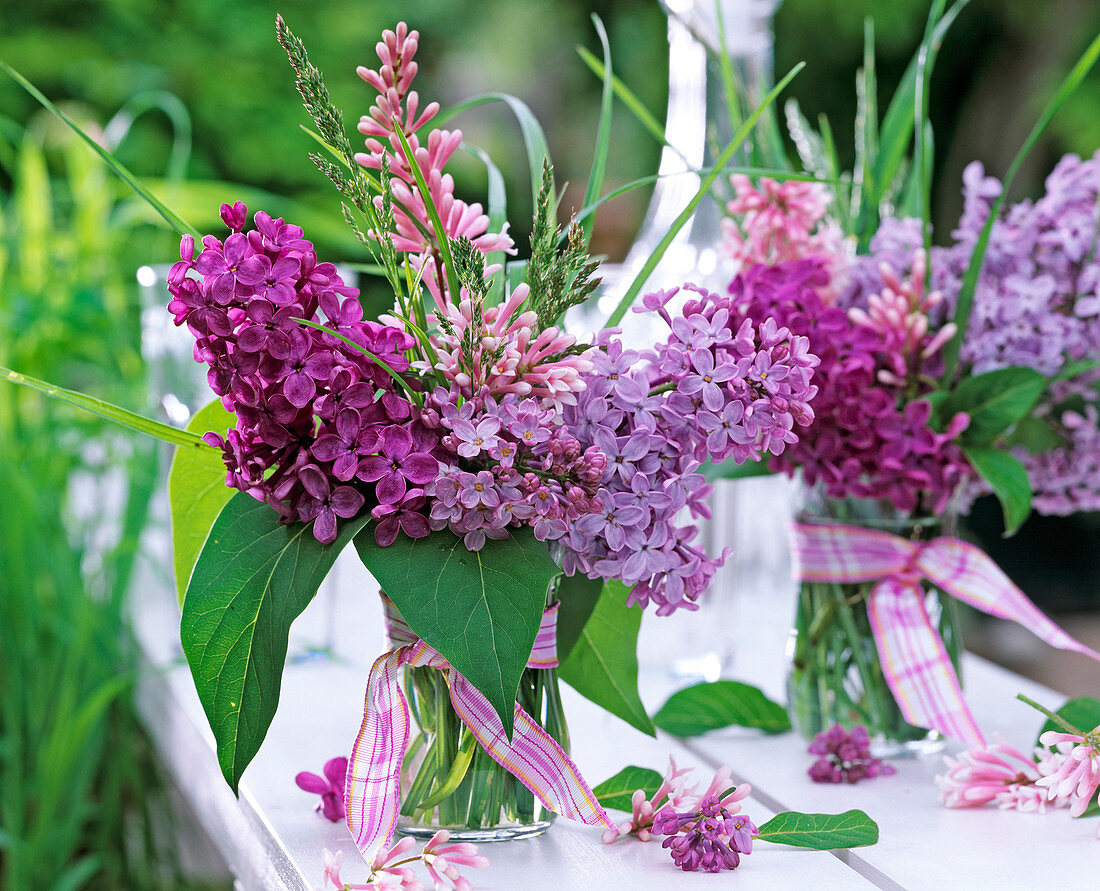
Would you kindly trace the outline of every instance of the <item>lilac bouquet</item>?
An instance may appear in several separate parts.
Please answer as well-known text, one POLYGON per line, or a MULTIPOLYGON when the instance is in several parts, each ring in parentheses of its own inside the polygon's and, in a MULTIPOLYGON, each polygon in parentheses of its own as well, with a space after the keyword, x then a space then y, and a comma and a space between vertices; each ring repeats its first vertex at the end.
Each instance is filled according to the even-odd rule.
POLYGON ((929 217, 927 110, 919 97, 951 14, 934 4, 923 45, 879 124, 872 103, 873 63, 862 71, 856 141, 862 148, 857 171, 842 174, 827 132, 817 134, 793 104, 787 109, 790 131, 806 172, 825 182, 732 176, 734 198, 726 205, 725 246, 737 269, 728 289, 735 318, 768 318, 806 340, 817 358, 813 424, 767 465, 805 483, 806 502, 794 526, 795 561, 802 581, 788 691, 793 721, 808 738, 832 724, 866 725, 881 750, 928 747, 941 734, 979 743, 984 740, 963 699, 958 674, 960 643, 952 596, 989 613, 1021 622, 1052 644, 1100 658, 1051 624, 979 549, 941 533, 978 493, 996 493, 1010 535, 1032 511, 1063 512, 1100 506, 1098 382, 1100 378, 1100 270, 1095 257, 1100 161, 1065 157, 1051 175, 1043 198, 1006 206, 1004 192, 1040 131, 1089 66, 1075 67, 1011 168, 1003 186, 974 164, 964 174, 965 211, 947 247, 932 247, 929 217), (912 144, 911 165, 898 148, 912 144))
MULTIPOLYGON (((768 317, 748 317, 728 297, 692 287, 647 295, 637 309, 663 318, 669 333, 646 350, 627 349, 611 327, 584 344, 560 326, 566 310, 585 301, 599 284, 582 225, 558 226, 554 174, 547 158, 532 167, 537 196, 529 259, 509 264, 517 250, 500 209, 459 199, 447 165, 462 143, 462 132, 431 127, 440 107, 416 92, 418 33, 401 24, 377 43, 378 68, 358 68, 372 102, 358 124, 364 151, 354 149, 320 74, 280 16, 276 26, 321 149, 311 158, 339 192, 344 219, 370 254, 394 301, 388 314, 368 320, 357 290, 335 264, 320 257, 300 226, 236 202, 221 206, 222 233, 200 235, 140 186, 135 186, 181 234, 180 258, 168 274, 169 313, 189 332, 215 398, 182 432, 41 382, 15 378, 179 445, 169 484, 184 650, 215 737, 222 773, 233 788, 261 744, 275 712, 290 625, 308 604, 340 551, 350 542, 380 585, 390 647, 370 669, 362 727, 341 776, 348 828, 364 854, 386 843, 400 820, 405 831, 531 835, 545 829, 554 812, 610 829, 610 820, 567 755, 556 670, 580 692, 649 733, 654 728, 638 698, 636 653, 623 649, 621 628, 638 628, 637 609, 652 605, 660 615, 694 607, 726 554, 708 555, 696 544, 696 519, 707 514, 704 461, 758 461, 789 449, 813 418, 815 356, 806 337, 768 317)), ((587 194, 598 201, 604 164, 596 163, 587 194)))

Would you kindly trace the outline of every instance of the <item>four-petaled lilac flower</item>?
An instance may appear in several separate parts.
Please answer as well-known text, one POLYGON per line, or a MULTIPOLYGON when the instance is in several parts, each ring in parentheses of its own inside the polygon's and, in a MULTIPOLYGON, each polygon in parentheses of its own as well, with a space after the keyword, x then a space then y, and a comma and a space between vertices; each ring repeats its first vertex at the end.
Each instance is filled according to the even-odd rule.
POLYGON ((501 426, 499 418, 488 416, 479 421, 476 426, 468 420, 455 420, 452 429, 453 435, 458 442, 456 450, 459 455, 466 458, 474 458, 483 452, 488 452, 498 446, 500 440, 497 435, 501 426))
POLYGON ((339 480, 346 482, 354 478, 358 470, 361 456, 374 451, 378 444, 380 436, 376 428, 363 426, 360 413, 352 408, 342 408, 336 416, 336 432, 321 435, 313 445, 311 451, 318 460, 333 464, 333 475, 339 480))
POLYGON ((678 387, 681 392, 688 395, 701 393, 704 407, 713 412, 721 409, 726 400, 720 385, 731 380, 736 372, 736 367, 728 363, 724 363, 716 367, 714 354, 708 349, 694 349, 689 355, 694 372, 686 375, 680 382, 678 387))
POLYGON ((414 488, 407 491, 399 503, 391 503, 379 504, 371 510, 372 518, 379 521, 375 529, 375 539, 379 546, 388 548, 396 539, 400 530, 413 539, 426 537, 431 531, 427 517, 421 512, 427 501, 423 488, 414 488))
POLYGON ((366 482, 377 482, 376 494, 380 504, 398 504, 405 495, 408 481, 417 486, 422 486, 435 478, 440 463, 429 454, 412 451, 413 442, 411 434, 404 427, 388 426, 382 430, 380 441, 380 455, 363 458, 359 464, 358 477, 366 482))
POLYGON ((500 496, 493 473, 486 469, 475 474, 467 473, 461 473, 459 477, 459 501, 464 508, 471 509, 480 507, 495 508, 500 504, 500 496))
POLYGON ((337 517, 346 518, 354 517, 365 504, 364 495, 350 486, 337 486, 333 491, 329 478, 314 465, 307 465, 299 471, 298 477, 308 494, 304 504, 299 509, 304 520, 315 519, 314 532, 316 538, 323 544, 331 543, 337 536, 337 517))
POLYGON ((348 761, 347 757, 336 757, 326 762, 323 768, 323 776, 304 771, 296 774, 295 783, 304 791, 320 795, 321 799, 316 808, 327 820, 335 823, 344 821, 346 815, 345 804, 345 784, 348 761))

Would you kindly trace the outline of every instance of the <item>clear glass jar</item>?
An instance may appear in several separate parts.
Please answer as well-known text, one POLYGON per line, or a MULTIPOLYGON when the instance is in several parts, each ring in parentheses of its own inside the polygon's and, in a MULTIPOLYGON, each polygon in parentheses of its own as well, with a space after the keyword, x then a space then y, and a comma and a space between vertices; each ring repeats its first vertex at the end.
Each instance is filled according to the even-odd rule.
MULTIPOLYGON (((907 723, 884 677, 867 610, 868 597, 877 582, 844 583, 820 581, 801 581, 787 652, 787 706, 793 725, 807 740, 836 722, 848 728, 862 723, 871 735, 873 753, 882 758, 936 752, 945 745, 940 733, 907 723)), ((800 524, 841 523, 889 532, 914 541, 927 541, 952 531, 953 516, 910 517, 900 513, 890 505, 870 500, 812 498, 795 517, 800 524)), ((928 614, 939 633, 961 683, 960 658, 962 649, 958 613, 954 599, 926 581, 922 581, 928 614)))
MULTIPOLYGON (((533 837, 545 833, 557 815, 543 805, 526 786, 486 752, 455 711, 450 698, 446 672, 431 667, 405 667, 404 690, 410 713, 410 743, 401 771, 401 804, 396 831, 419 838, 429 838, 440 829, 450 830, 452 841, 490 842, 533 837)), ((522 674, 516 702, 569 754, 569 737, 559 691, 557 668, 526 668, 522 674)), ((548 606, 555 601, 557 590, 556 579, 548 591, 548 606)))

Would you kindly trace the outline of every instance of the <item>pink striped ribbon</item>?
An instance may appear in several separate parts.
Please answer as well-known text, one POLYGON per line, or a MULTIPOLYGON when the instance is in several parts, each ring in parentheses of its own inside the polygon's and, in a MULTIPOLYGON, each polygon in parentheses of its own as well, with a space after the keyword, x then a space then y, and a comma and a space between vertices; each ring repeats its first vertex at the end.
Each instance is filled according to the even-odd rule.
MULTIPOLYGON (((403 666, 431 667, 446 671, 450 696, 455 711, 487 752, 526 786, 550 810, 589 825, 613 828, 612 822, 574 764, 557 742, 516 702, 513 738, 508 742, 502 723, 487 699, 438 652, 415 635, 389 599, 383 594, 387 633, 392 648, 376 660, 368 676, 363 721, 350 757, 346 783, 347 824, 358 849, 369 859, 376 847, 390 840, 397 820, 400 800, 400 774, 410 735, 409 709, 400 684, 403 666)), ((557 666, 556 645, 557 604, 545 610, 527 667, 548 668, 557 666)))
POLYGON ((1018 622, 1055 648, 1076 651, 1100 662, 1100 654, 1077 641, 1046 617, 983 551, 959 539, 945 537, 917 543, 888 532, 838 524, 798 524, 794 524, 795 575, 797 580, 848 583, 876 581, 866 605, 885 678, 908 723, 933 729, 975 746, 985 741, 963 697, 958 678, 939 635, 926 610, 922 577, 956 598, 988 614, 1018 622))

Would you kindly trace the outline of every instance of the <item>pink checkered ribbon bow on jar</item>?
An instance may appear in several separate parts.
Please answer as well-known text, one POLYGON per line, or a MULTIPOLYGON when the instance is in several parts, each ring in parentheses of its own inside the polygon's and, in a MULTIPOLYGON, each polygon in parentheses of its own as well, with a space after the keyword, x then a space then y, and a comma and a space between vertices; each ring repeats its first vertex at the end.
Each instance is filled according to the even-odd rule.
POLYGON ((956 598, 990 615, 1018 622, 1055 648, 1076 651, 1100 662, 1100 654, 1077 641, 1046 617, 982 550, 956 538, 942 537, 926 542, 914 542, 888 532, 838 524, 794 524, 795 578, 800 581, 851 583, 876 581, 866 605, 884 676, 907 722, 929 728, 976 746, 985 741, 963 697, 958 678, 939 635, 926 610, 922 578, 956 598))
MULTIPOLYGON (((517 703, 512 741, 507 740, 502 723, 488 700, 436 651, 409 628, 390 599, 383 595, 387 632, 392 648, 374 662, 368 677, 363 721, 350 757, 346 783, 347 824, 359 850, 369 858, 372 851, 391 837, 397 820, 400 801, 400 774, 410 735, 409 712, 400 681, 404 666, 436 668, 449 673, 448 684, 452 707, 485 750, 516 777, 551 811, 589 825, 612 829, 614 825, 563 748, 517 703)), ((531 668, 557 667, 556 642, 557 604, 545 610, 527 666, 531 668)))

